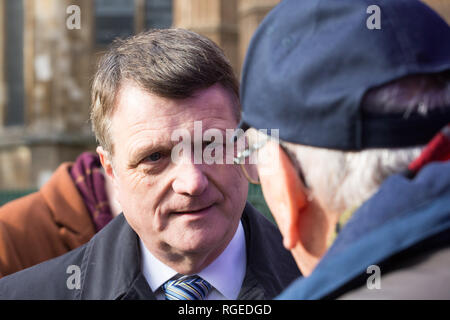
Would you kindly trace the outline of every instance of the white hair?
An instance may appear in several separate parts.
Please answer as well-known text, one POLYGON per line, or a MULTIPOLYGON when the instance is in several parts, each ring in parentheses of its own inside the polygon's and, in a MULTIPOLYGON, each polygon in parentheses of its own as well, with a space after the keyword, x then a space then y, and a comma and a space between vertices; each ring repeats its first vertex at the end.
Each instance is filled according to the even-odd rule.
POLYGON ((384 180, 391 175, 406 170, 411 161, 420 155, 423 147, 417 147, 397 149, 369 149, 357 152, 349 152, 306 146, 283 142, 283 144, 298 168, 303 173, 306 183, 311 190, 314 196, 326 210, 338 213, 359 206, 368 199, 377 191, 384 180))
MULTIPOLYGON (((283 143, 293 159, 298 162, 297 169, 303 172, 306 182, 312 190, 316 198, 325 209, 340 213, 361 205, 377 191, 384 180, 391 175, 406 170, 409 164, 420 155, 423 147, 365 149, 358 152, 347 152, 299 145, 288 143, 283 143)), ((364 112, 379 114, 402 114, 406 118, 411 114, 418 114, 425 115, 430 111, 447 108, 450 106, 450 72, 431 74, 410 75, 368 90, 362 100, 361 105, 364 112)))

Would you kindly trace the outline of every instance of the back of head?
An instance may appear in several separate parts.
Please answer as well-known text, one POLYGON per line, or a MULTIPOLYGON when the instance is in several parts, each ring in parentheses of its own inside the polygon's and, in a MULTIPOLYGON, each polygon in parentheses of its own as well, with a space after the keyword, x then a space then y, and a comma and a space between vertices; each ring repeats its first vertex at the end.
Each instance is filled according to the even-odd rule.
POLYGON ((442 109, 405 118, 399 112, 397 116, 374 116, 363 107, 362 100, 368 90, 411 75, 440 73, 450 69, 450 29, 446 22, 427 6, 418 0, 337 0, 284 0, 264 20, 253 37, 245 60, 241 88, 243 119, 248 125, 257 128, 280 128, 280 139, 293 143, 331 149, 354 151, 372 148, 397 148, 424 144, 443 126, 450 121, 450 109, 442 109), (380 29, 370 28, 371 10, 376 6, 379 12, 380 29))
POLYGON ((421 148, 445 125, 450 122, 449 72, 450 68, 450 28, 437 14, 420 1, 412 0, 346 1, 324 0, 307 0, 303 1, 285 0, 268 15, 253 37, 244 65, 241 89, 244 125, 262 129, 279 129, 280 138, 303 171, 307 182, 331 210, 341 212, 365 201, 388 175, 404 170, 420 152, 421 148), (368 22, 374 7, 378 8, 379 28, 370 28, 368 22))
POLYGON ((110 124, 109 119, 114 111, 115 103, 115 98, 123 81, 132 81, 148 92, 161 97, 176 99, 182 99, 190 97, 196 90, 203 89, 219 83, 235 98, 236 102, 235 116, 240 120, 239 91, 239 85, 229 62, 220 48, 210 40, 196 33, 182 29, 154 29, 124 40, 116 40, 99 62, 98 69, 93 81, 91 102, 92 106, 91 117, 93 129, 100 144, 107 151, 113 154, 113 145, 108 132, 110 124))
MULTIPOLYGON (((315 194, 324 207, 335 212, 342 212, 357 207, 373 195, 384 180, 391 175, 405 171, 410 163, 419 156, 423 149, 423 145, 397 148, 372 148, 354 152, 307 146, 290 143, 283 143, 292 158, 297 160, 298 167, 303 173, 305 181, 315 194)), ((373 116, 395 116, 399 115, 404 118, 425 116, 429 113, 438 112, 450 108, 450 72, 445 73, 408 76, 369 90, 362 99, 362 109, 373 116)))

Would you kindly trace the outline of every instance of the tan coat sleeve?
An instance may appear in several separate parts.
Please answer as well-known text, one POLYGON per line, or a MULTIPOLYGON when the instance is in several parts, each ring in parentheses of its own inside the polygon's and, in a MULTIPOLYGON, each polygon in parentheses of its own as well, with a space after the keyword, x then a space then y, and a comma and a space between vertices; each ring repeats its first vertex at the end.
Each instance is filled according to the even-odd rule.
POLYGON ((63 254, 87 242, 94 234, 94 226, 80 195, 72 181, 68 172, 69 164, 64 164, 58 168, 50 180, 40 191, 8 203, 0 208, 0 277, 1 277, 63 254))

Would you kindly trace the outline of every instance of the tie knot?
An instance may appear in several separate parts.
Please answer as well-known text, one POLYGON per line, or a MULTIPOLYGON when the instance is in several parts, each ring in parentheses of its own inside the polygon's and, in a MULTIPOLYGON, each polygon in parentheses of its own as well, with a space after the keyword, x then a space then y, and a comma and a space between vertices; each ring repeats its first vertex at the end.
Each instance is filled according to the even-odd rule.
POLYGON ((196 275, 194 276, 188 276, 175 280, 169 280, 163 285, 163 289, 165 294, 166 300, 204 300, 210 291, 212 287, 207 281, 196 275))

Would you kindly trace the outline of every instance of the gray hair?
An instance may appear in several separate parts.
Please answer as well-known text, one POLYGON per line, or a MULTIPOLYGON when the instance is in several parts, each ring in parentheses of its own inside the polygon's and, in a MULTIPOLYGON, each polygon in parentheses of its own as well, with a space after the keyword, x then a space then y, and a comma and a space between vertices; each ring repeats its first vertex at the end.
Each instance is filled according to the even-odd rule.
POLYGON ((283 144, 292 158, 298 161, 298 167, 302 170, 305 181, 315 197, 325 209, 333 212, 340 213, 360 205, 368 199, 376 192, 383 181, 390 175, 404 171, 412 160, 420 155, 423 147, 417 147, 397 149, 370 149, 357 152, 349 152, 298 145, 284 142, 283 144))

